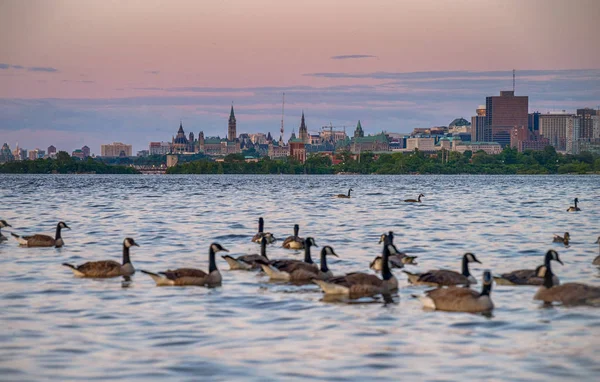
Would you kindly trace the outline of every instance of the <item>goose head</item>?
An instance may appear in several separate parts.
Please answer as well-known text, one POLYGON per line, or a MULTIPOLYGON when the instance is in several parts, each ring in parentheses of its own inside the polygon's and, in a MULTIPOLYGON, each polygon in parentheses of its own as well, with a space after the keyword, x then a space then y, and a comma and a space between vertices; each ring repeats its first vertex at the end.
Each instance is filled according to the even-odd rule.
POLYGON ((133 246, 138 246, 139 248, 139 244, 136 243, 133 238, 125 238, 123 243, 124 247, 129 248, 130 248, 133 246))
POLYGON ((315 241, 314 238, 310 237, 307 237, 304 241, 306 249, 312 246, 314 247, 318 247, 318 246, 315 241))
POLYGON ((418 198, 424 197, 425 195, 421 193, 422 194, 419 194, 418 198))
POLYGON ((324 256, 334 256, 339 258, 340 257, 336 254, 331 246, 324 246, 321 251, 321 255, 324 256))
POLYGON ((483 281, 483 285, 481 295, 489 295, 491 291, 492 287, 493 279, 490 271, 489 270, 485 270, 482 277, 483 281))
POLYGON ((9 224, 4 220, 0 220, 0 228, 11 227, 13 227, 9 224))
POLYGON ((578 198, 575 198, 574 201, 575 205, 576 204, 579 202, 578 198))
POLYGON ((379 244, 383 243, 386 240, 387 236, 385 233, 381 235, 378 243, 379 244))
POLYGON ((61 221, 57 224, 57 228, 64 229, 69 229, 71 228, 67 226, 67 224, 61 221))
POLYGON ((294 226, 294 236, 297 237, 299 233, 299 226, 300 225, 296 224, 294 226))
POLYGON ((593 244, 600 244, 600 236, 599 236, 595 243, 593 244))
POLYGON ((482 264, 475 256, 474 254, 470 253, 465 253, 465 255, 463 257, 464 261, 468 263, 476 262, 477 263, 482 264))
POLYGON ((564 264, 560 259, 558 253, 554 250, 548 250, 545 256, 545 267, 548 268, 552 260, 556 261, 562 265, 564 265, 564 264))
POLYGON ((216 253, 221 251, 230 252, 219 244, 217 243, 212 243, 210 247, 210 250, 214 253, 216 253))
POLYGON ((565 232, 564 235, 564 239, 568 241, 569 239, 570 241, 570 236, 569 232, 565 232))

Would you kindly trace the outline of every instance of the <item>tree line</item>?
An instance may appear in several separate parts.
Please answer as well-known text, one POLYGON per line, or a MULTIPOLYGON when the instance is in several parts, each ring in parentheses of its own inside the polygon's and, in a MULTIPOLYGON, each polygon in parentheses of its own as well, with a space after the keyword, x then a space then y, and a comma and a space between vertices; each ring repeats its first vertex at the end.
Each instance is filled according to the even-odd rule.
POLYGON ((21 161, 11 161, 0 165, 0 173, 6 173, 55 174, 87 173, 106 174, 136 174, 140 173, 132 167, 128 167, 119 165, 109 165, 99 160, 89 157, 85 160, 81 160, 72 157, 66 152, 60 150, 57 155, 56 159, 41 159, 21 161))

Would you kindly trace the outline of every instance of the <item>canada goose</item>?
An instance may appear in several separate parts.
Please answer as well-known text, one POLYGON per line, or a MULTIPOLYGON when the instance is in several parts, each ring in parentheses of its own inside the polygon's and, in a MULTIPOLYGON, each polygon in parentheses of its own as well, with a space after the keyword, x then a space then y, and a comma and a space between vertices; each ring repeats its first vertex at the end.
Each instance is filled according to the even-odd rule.
POLYGON ((351 198, 351 194, 350 196, 352 190, 354 189, 350 188, 347 195, 345 194, 339 194, 335 197, 340 198, 351 198))
MULTIPOLYGON (((388 244, 390 253, 389 262, 391 268, 403 268, 405 264, 417 265, 415 260, 418 256, 407 256, 404 252, 399 252, 393 243, 394 236, 392 231, 389 231, 388 235, 384 234, 381 235, 378 245, 385 241, 386 237, 390 238, 389 239, 389 244, 388 244)), ((377 272, 382 270, 382 256, 378 256, 370 263, 369 268, 377 272)))
MULTIPOLYGON (((600 254, 593 260, 592 264, 595 265, 600 266, 600 254)), ((600 252, 600 235, 595 243, 595 244, 599 244, 599 254, 600 252)))
POLYGON ((564 243, 565 247, 566 246, 569 244, 570 236, 569 232, 565 232, 564 235, 564 236, 557 235, 555 234, 553 238, 553 242, 559 242, 564 243))
POLYGON ((59 248, 63 246, 64 242, 61 236, 61 231, 63 228, 70 229, 64 222, 58 222, 54 239, 51 236, 40 234, 29 236, 21 236, 11 232, 11 236, 15 237, 21 246, 32 247, 54 247, 59 248))
POLYGON ((67 263, 61 265, 71 268, 71 269, 76 277, 87 278, 108 278, 133 275, 135 271, 130 259, 130 248, 133 246, 139 246, 134 240, 133 238, 124 238, 123 245, 122 264, 112 260, 108 260, 88 262, 78 266, 67 263))
POLYGON ((409 283, 417 285, 444 286, 459 285, 468 285, 477 283, 476 279, 470 274, 468 264, 472 262, 482 263, 471 253, 466 253, 462 259, 462 273, 449 270, 432 270, 421 274, 402 271, 407 274, 409 283))
POLYGON ((282 245, 284 248, 291 249, 303 249, 304 247, 304 239, 298 236, 299 232, 299 225, 295 223, 294 228, 294 235, 292 236, 287 237, 284 241, 282 245))
POLYGON ((181 268, 173 270, 169 270, 162 272, 154 273, 143 270, 141 272, 149 275, 155 282, 157 286, 207 286, 212 287, 221 285, 222 279, 221 275, 216 265, 215 256, 216 253, 221 251, 230 252, 217 243, 212 243, 209 248, 209 269, 208 273, 198 269, 190 268, 181 268))
POLYGON ((544 283, 537 292, 534 297, 535 300, 540 300, 547 304, 554 302, 559 302, 565 305, 591 304, 593 305, 600 304, 600 287, 577 283, 567 283, 560 285, 554 285, 553 278, 553 273, 551 267, 551 261, 553 260, 563 264, 557 252, 553 250, 549 250, 546 254, 544 264, 546 268, 546 272, 544 276, 544 283))
POLYGON ((275 238, 272 234, 268 232, 264 232, 264 220, 261 216, 258 221, 258 230, 257 234, 253 235, 252 242, 258 243, 260 244, 263 237, 267 238, 269 244, 273 243, 276 239, 275 238))
POLYGON ((327 295, 345 295, 352 299, 380 294, 390 294, 398 289, 398 281, 392 273, 390 269, 388 259, 390 254, 386 239, 383 248, 383 254, 382 279, 374 275, 365 273, 351 273, 341 276, 332 278, 326 281, 320 280, 313 280, 322 290, 327 295))
POLYGON ((419 203, 423 202, 421 200, 421 198, 425 196, 424 194, 419 194, 418 198, 416 199, 405 199, 404 202, 408 202, 413 203, 417 202, 419 203))
POLYGON ((268 265, 262 265, 264 272, 269 276, 271 280, 292 281, 309 281, 316 279, 326 280, 333 276, 327 265, 326 256, 334 256, 339 257, 330 246, 325 246, 321 249, 320 258, 320 268, 318 268, 312 264, 308 264, 304 262, 287 263, 276 267, 272 264, 268 265))
POLYGON ((572 212, 581 211, 580 207, 579 209, 578 206, 578 198, 575 198, 574 201, 574 206, 570 206, 567 210, 567 212, 572 212))
POLYGON ((260 254, 243 255, 236 258, 226 255, 220 256, 226 260, 230 267, 230 270, 244 270, 259 269, 261 264, 256 261, 261 260, 268 263, 269 261, 266 252, 266 248, 268 239, 265 235, 261 239, 261 250, 260 254))
MULTIPOLYGON (((547 271, 545 265, 539 265, 535 270, 527 269, 516 270, 511 272, 502 274, 502 275, 493 277, 497 285, 542 285, 544 281, 544 276, 547 271)), ((553 275, 554 280, 553 281, 554 285, 559 285, 560 281, 556 275, 553 275)))
POLYGON ((302 266, 309 266, 317 269, 317 265, 313 262, 311 254, 311 247, 318 247, 313 237, 307 237, 304 241, 304 260, 288 259, 279 259, 271 260, 266 264, 259 260, 258 262, 266 265, 270 265, 276 268, 280 268, 286 266, 289 264, 297 264, 295 263, 305 264, 302 266))
POLYGON ((482 291, 478 292, 469 288, 453 286, 446 288, 438 288, 425 292, 425 296, 419 297, 425 308, 443 311, 478 313, 493 311, 494 305, 490 296, 492 285, 492 279, 490 271, 486 270, 483 274, 483 282, 482 291))
POLYGON ((1 232, 1 228, 11 227, 10 223, 9 225, 5 220, 0 220, 0 242, 8 240, 5 236, 3 236, 1 232))

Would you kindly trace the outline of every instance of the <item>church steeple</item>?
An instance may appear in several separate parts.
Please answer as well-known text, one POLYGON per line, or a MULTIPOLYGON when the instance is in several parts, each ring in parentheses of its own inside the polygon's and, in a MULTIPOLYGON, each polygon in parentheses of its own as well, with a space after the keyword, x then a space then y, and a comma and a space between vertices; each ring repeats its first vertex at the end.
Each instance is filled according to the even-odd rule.
POLYGON ((364 137, 364 132, 362 128, 360 120, 359 120, 356 128, 354 133, 354 137, 364 137))
POLYGON ((231 124, 232 120, 234 123, 236 120, 234 112, 233 104, 232 103, 230 114, 229 121, 231 124))
POLYGON ((299 130, 299 139, 303 141, 303 143, 307 144, 311 142, 310 141, 305 120, 304 111, 302 111, 301 124, 299 130))
POLYGON ((228 138, 227 136, 228 141, 235 141, 237 137, 236 128, 236 120, 234 112, 233 104, 232 103, 228 125, 228 138))

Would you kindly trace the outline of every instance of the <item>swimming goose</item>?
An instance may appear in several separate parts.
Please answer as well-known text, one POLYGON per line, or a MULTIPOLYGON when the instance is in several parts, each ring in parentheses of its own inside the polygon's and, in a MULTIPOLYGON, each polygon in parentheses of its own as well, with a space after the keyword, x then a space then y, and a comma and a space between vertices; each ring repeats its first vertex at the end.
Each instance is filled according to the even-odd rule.
MULTIPOLYGON (((493 277, 497 285, 542 285, 544 281, 544 276, 546 272, 546 267, 543 265, 539 265, 535 270, 529 269, 525 269, 517 270, 497 276, 493 277)), ((556 275, 553 275, 554 280, 553 281, 554 285, 559 285, 560 281, 556 275)))
MULTIPOLYGON (((388 246, 390 251, 389 263, 391 268, 403 268, 405 264, 417 265, 415 260, 418 256, 408 256, 404 253, 397 250, 397 249, 393 243, 394 236, 392 231, 389 231, 388 235, 384 234, 381 235, 378 245, 384 242, 386 237, 390 238, 388 246)), ((370 263, 369 268, 377 272, 381 271, 382 267, 382 256, 378 256, 370 263)))
POLYGON ((567 210, 567 212, 572 212, 581 211, 580 207, 579 209, 578 206, 578 198, 575 198, 574 201, 574 206, 570 206, 567 210))
MULTIPOLYGON (((592 264, 595 265, 600 266, 600 254, 593 260, 592 264)), ((595 244, 599 244, 599 254, 600 252, 600 235, 595 243, 595 244)))
POLYGON ((304 262, 287 263, 276 267, 272 264, 268 265, 262 265, 264 272, 268 275, 271 280, 292 281, 310 281, 314 279, 326 280, 334 276, 327 266, 326 256, 332 256, 339 257, 330 246, 324 246, 321 251, 320 256, 320 268, 318 268, 312 264, 308 264, 304 262))
POLYGON ((372 296, 379 294, 389 294, 398 289, 398 282, 390 270, 388 259, 390 254, 387 242, 383 245, 383 256, 382 279, 372 274, 362 273, 351 273, 341 276, 332 278, 326 281, 320 280, 313 280, 322 290, 327 295, 345 295, 352 299, 363 297, 372 296))
POLYGON ((424 194, 419 194, 418 199, 405 199, 404 202, 408 202, 415 203, 415 202, 422 203, 421 198, 424 197, 424 194))
POLYGON ((149 275, 155 282, 157 286, 205 286, 212 287, 221 285, 222 279, 221 275, 216 265, 215 256, 216 253, 221 251, 230 252, 217 243, 212 243, 209 248, 209 269, 208 273, 198 269, 190 268, 182 268, 155 273, 143 270, 141 272, 149 275))
POLYGON ((318 247, 315 241, 312 237, 307 237, 304 241, 304 260, 288 259, 277 259, 269 260, 265 262, 259 258, 255 261, 261 265, 270 265, 276 268, 280 268, 286 266, 290 264, 303 264, 303 266, 310 267, 317 269, 317 265, 313 262, 311 254, 311 247, 318 247))
POLYGON ((108 278, 133 275, 135 271, 130 259, 130 248, 133 246, 139 246, 134 240, 133 238, 125 238, 123 244, 122 264, 116 261, 110 260, 87 262, 81 265, 77 266, 68 263, 64 263, 61 265, 71 268, 71 269, 76 277, 87 278, 108 278))
POLYGON ((0 220, 0 242, 9 240, 4 236, 3 236, 1 232, 1 228, 11 227, 10 223, 9 225, 5 220, 0 220))
POLYGON ((347 195, 345 194, 339 194, 335 197, 340 198, 351 198, 351 194, 350 196, 352 190, 354 189, 350 188, 347 195))
POLYGON ((477 283, 476 279, 470 274, 468 264, 472 262, 482 263, 471 253, 466 253, 462 259, 462 273, 449 270, 432 270, 421 274, 402 271, 407 274, 409 283, 417 285, 443 286, 460 285, 468 285, 477 283))
POLYGON ((287 237, 284 241, 282 245, 284 248, 291 249, 303 249, 304 247, 304 239, 298 236, 299 232, 299 225, 295 223, 294 228, 294 235, 292 236, 287 237))
POLYGON ((564 243, 565 247, 566 246, 569 244, 570 236, 569 232, 565 232, 564 235, 564 236, 557 235, 555 234, 553 238, 553 242, 559 242, 564 243))
POLYGON ((567 283, 560 285, 554 285, 553 278, 553 274, 550 263, 553 260, 563 264, 559 257, 557 252, 553 250, 549 250, 545 256, 545 262, 546 272, 544 276, 544 283, 537 292, 534 297, 535 300, 540 300, 547 304, 554 302, 559 302, 565 305, 574 305, 587 304, 596 305, 600 304, 600 287, 588 285, 580 283, 567 283))
POLYGON ((266 248, 268 239, 265 235, 261 239, 261 250, 260 254, 243 255, 236 258, 226 255, 220 256, 226 260, 230 267, 230 270, 244 270, 259 269, 261 264, 257 261, 269 262, 266 252, 266 248))
POLYGON ((257 243, 261 243, 261 239, 264 237, 268 238, 267 239, 269 244, 273 243, 276 239, 275 238, 272 234, 268 232, 264 232, 264 220, 261 216, 258 221, 258 233, 253 236, 252 241, 253 242, 257 243))
POLYGON ((492 279, 490 271, 483 272, 483 282, 482 291, 478 292, 467 287, 461 287, 453 286, 446 288, 438 288, 425 292, 425 296, 419 297, 425 308, 443 311, 476 313, 489 312, 495 308, 490 296, 492 285, 492 279))
POLYGON ((61 236, 61 229, 71 229, 63 222, 58 222, 54 238, 48 235, 38 234, 30 236, 21 236, 11 232, 11 236, 15 237, 21 246, 32 247, 54 247, 59 248, 63 246, 64 242, 61 236))

